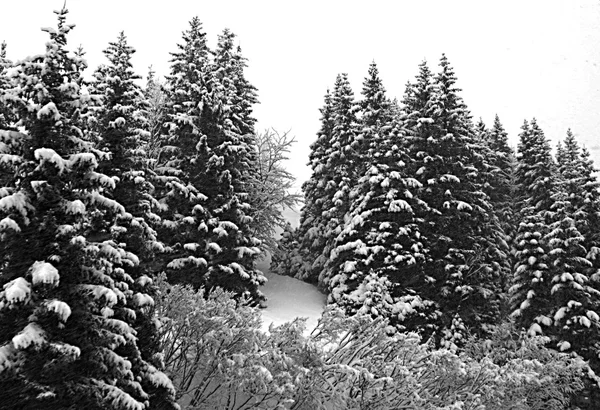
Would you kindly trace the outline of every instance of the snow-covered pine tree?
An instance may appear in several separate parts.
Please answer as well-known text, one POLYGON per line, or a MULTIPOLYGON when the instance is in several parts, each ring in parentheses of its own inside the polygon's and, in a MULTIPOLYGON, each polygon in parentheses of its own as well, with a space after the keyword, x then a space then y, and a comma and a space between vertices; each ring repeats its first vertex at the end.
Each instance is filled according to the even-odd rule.
POLYGON ((248 203, 247 182, 254 171, 257 149, 254 138, 254 120, 251 116, 251 107, 256 101, 255 90, 244 77, 245 60, 241 55, 239 48, 234 46, 234 34, 225 29, 223 34, 219 36, 214 58, 204 74, 205 89, 200 110, 196 163, 203 165, 197 174, 187 174, 206 196, 206 206, 210 217, 207 222, 209 241, 207 249, 208 258, 207 285, 211 287, 218 286, 231 291, 238 295, 247 294, 257 302, 265 298, 257 288, 267 280, 254 265, 260 254, 260 241, 251 234, 252 206, 248 203))
POLYGON ((161 206, 159 214, 162 218, 162 223, 158 230, 159 236, 165 243, 168 252, 163 262, 169 282, 189 284, 197 288, 206 284, 208 230, 207 221, 209 217, 205 206, 206 196, 202 191, 203 183, 201 175, 205 172, 206 165, 201 157, 203 148, 200 144, 202 107, 206 92, 205 79, 209 64, 209 50, 206 44, 206 35, 198 18, 194 17, 189 23, 189 27, 182 35, 183 43, 177 45, 178 51, 171 54, 171 71, 167 78, 168 106, 166 129, 167 134, 160 138, 160 149, 154 170, 157 175, 155 185, 161 206))
POLYGON ((93 215, 109 212, 125 217, 124 206, 106 196, 114 189, 115 179, 97 172, 98 163, 106 156, 93 148, 81 126, 81 113, 87 106, 90 97, 82 93, 84 61, 66 50, 67 35, 74 26, 66 23, 67 10, 63 8, 58 13, 58 28, 44 28, 50 37, 44 54, 24 59, 14 66, 7 77, 9 86, 0 93, 0 104, 18 118, 19 131, 0 129, 0 140, 9 147, 9 153, 3 150, 0 162, 10 163, 12 168, 9 183, 0 188, 0 244, 3 260, 0 267, 0 389, 3 393, 1 407, 8 409, 71 408, 75 405, 88 409, 146 409, 150 398, 138 380, 143 378, 174 393, 171 383, 165 375, 148 365, 143 376, 133 364, 142 360, 135 331, 130 324, 135 313, 127 307, 137 301, 144 303, 149 297, 144 293, 133 294, 130 290, 135 281, 123 270, 138 263, 137 256, 125 250, 113 240, 95 241, 91 238, 93 215))
POLYGON ((299 252, 300 248, 298 241, 298 230, 293 228, 290 222, 287 222, 284 226, 283 232, 281 234, 281 238, 277 241, 277 245, 272 254, 272 256, 270 268, 273 273, 294 277, 298 271, 302 269, 305 262, 299 252))
POLYGON ((392 121, 395 117, 392 106, 392 103, 386 95, 386 91, 379 75, 379 71, 375 62, 371 62, 368 71, 368 76, 363 80, 362 99, 358 102, 359 132, 359 139, 365 148, 361 151, 367 153, 368 157, 363 159, 362 166, 356 171, 361 178, 374 162, 376 162, 380 159, 374 154, 382 154, 381 150, 377 148, 377 141, 381 140, 386 137, 380 133, 389 132, 393 126, 392 121))
MULTIPOLYGON (((11 65, 11 61, 6 56, 6 42, 3 41, 0 45, 0 93, 3 93, 10 88, 7 72, 11 65)), ((0 104, 0 129, 9 130, 10 124, 16 122, 11 116, 9 111, 5 104, 0 104)), ((11 168, 9 163, 0 162, 0 186, 3 186, 9 183, 10 178, 11 168)), ((7 141, 3 141, 3 145, 0 145, 0 153, 10 153, 10 147, 6 144, 10 143, 7 141)), ((13 126, 12 130, 17 131, 13 126)))
POLYGON ((551 276, 548 258, 549 246, 546 240, 551 220, 550 209, 554 201, 555 185, 554 164, 548 142, 534 119, 530 125, 526 120, 522 127, 517 155, 518 161, 516 172, 516 180, 522 202, 517 219, 519 223, 514 243, 515 251, 514 258, 515 262, 511 287, 509 291, 511 302, 511 312, 517 326, 525 328, 530 335, 546 333, 548 328, 552 325, 552 319, 547 315, 550 304, 551 276))
POLYGON ((515 201, 514 195, 515 191, 512 186, 514 158, 512 150, 508 145, 507 136, 497 114, 492 129, 488 129, 480 118, 476 126, 476 136, 475 141, 480 158, 476 164, 480 172, 484 192, 488 195, 490 204, 493 210, 494 220, 498 225, 492 230, 497 248, 501 253, 496 255, 494 262, 499 270, 502 295, 502 315, 508 315, 507 291, 510 286, 512 267, 510 242, 514 236, 513 205, 515 201))
POLYGON ((490 165, 496 168, 492 172, 490 184, 491 188, 489 195, 492 204, 504 231, 508 238, 513 238, 514 216, 514 210, 512 206, 514 202, 514 193, 512 185, 515 161, 513 149, 508 144, 508 136, 497 114, 494 119, 493 125, 486 135, 486 144, 493 155, 489 159, 490 165))
POLYGON ((572 205, 575 212, 579 213, 577 220, 579 230, 584 237, 583 247, 588 251, 587 257, 594 265, 592 275, 600 269, 600 184, 595 175, 597 171, 592 161, 588 149, 580 147, 573 133, 568 129, 567 136, 556 155, 559 177, 562 182, 563 190, 567 193, 569 201, 572 205))
MULTIPOLYGON (((135 296, 129 302, 135 317, 133 324, 137 332, 142 359, 139 363, 133 362, 133 369, 139 368, 143 376, 150 375, 147 371, 148 363, 155 367, 161 368, 160 350, 152 300, 139 298, 142 294, 156 295, 156 288, 151 279, 154 274, 152 267, 156 252, 160 252, 164 246, 158 241, 156 231, 150 226, 158 222, 152 206, 157 202, 152 195, 154 189, 149 180, 152 176, 149 167, 147 155, 143 148, 144 123, 140 106, 145 100, 142 90, 134 81, 141 78, 133 72, 131 58, 135 50, 128 45, 126 36, 122 31, 115 42, 111 42, 104 53, 110 64, 100 66, 94 74, 94 80, 89 87, 90 92, 100 98, 100 104, 92 109, 98 142, 96 147, 110 155, 99 162, 98 171, 106 175, 119 178, 115 188, 107 195, 125 207, 126 215, 110 213, 97 215, 98 223, 94 226, 96 235, 104 235, 123 245, 126 250, 136 255, 140 261, 136 266, 125 266, 124 270, 135 282, 129 287, 135 296)), ((153 391, 150 400, 150 408, 166 408, 175 401, 164 391, 153 391)), ((141 383, 146 391, 156 390, 150 378, 142 376, 141 383)))
POLYGON ((319 286, 326 288, 330 279, 330 272, 325 268, 333 248, 335 239, 342 229, 351 204, 351 192, 357 183, 364 166, 363 149, 365 148, 358 133, 358 124, 356 115, 357 107, 347 74, 343 73, 337 76, 332 97, 332 127, 330 145, 326 150, 325 166, 329 171, 328 179, 325 184, 325 189, 323 201, 323 214, 326 223, 324 232, 325 236, 324 248, 311 267, 319 272, 318 282, 319 286))
POLYGON ((482 156, 474 144, 474 129, 469 113, 456 88, 456 77, 446 57, 442 56, 440 63, 441 71, 434 78, 425 62, 420 65, 416 83, 408 86, 404 101, 407 112, 408 143, 409 155, 414 159, 411 170, 422 186, 416 195, 428 204, 430 210, 424 215, 418 215, 422 220, 420 228, 429 257, 425 270, 428 274, 429 288, 421 293, 422 297, 437 302, 440 310, 438 324, 440 330, 449 329, 458 313, 467 330, 480 334, 485 332, 486 326, 495 323, 498 315, 498 266, 493 262, 503 254, 498 248, 493 212, 483 186, 485 180, 481 166, 482 156))
POLYGON ((587 259, 592 262, 594 271, 589 277, 595 282, 596 289, 600 290, 600 183, 596 176, 598 171, 590 157, 590 153, 584 146, 581 151, 581 167, 580 186, 582 190, 580 195, 573 198, 581 201, 575 205, 579 211, 585 213, 584 219, 585 224, 579 228, 585 239, 584 246, 588 252, 587 259))
POLYGON ((436 307, 433 303, 422 299, 419 293, 425 283, 423 268, 425 257, 416 214, 423 214, 427 205, 412 194, 422 185, 407 175, 407 165, 411 160, 407 155, 402 142, 405 134, 400 121, 392 121, 389 117, 382 123, 375 119, 378 101, 371 98, 378 93, 370 93, 368 78, 365 83, 363 120, 364 150, 369 153, 371 159, 366 161, 370 167, 360 179, 350 195, 352 203, 342 231, 337 237, 330 259, 326 267, 332 277, 329 283, 330 301, 344 308, 349 314, 362 313, 385 317, 395 326, 417 332, 428 327, 428 312, 436 307))
MULTIPOLYGON (((8 86, 8 80, 6 76, 6 72, 9 67, 11 63, 7 58, 6 53, 7 44, 3 41, 0 45, 0 90, 5 90, 8 86)), ((7 114, 4 109, 0 108, 0 127, 6 127, 9 121, 6 117, 7 114)))
POLYGON ((304 260, 298 271, 292 273, 296 278, 313 283, 317 283, 322 266, 315 265, 315 261, 322 253, 325 246, 327 220, 323 215, 326 198, 325 189, 333 171, 327 167, 327 153, 331 146, 333 127, 333 105, 331 92, 327 90, 324 99, 324 106, 320 109, 321 117, 321 127, 317 135, 317 139, 310 145, 309 162, 312 172, 311 177, 303 183, 302 188, 304 195, 304 205, 301 211, 298 233, 298 252, 304 260))
POLYGON ((350 192, 358 181, 361 164, 359 158, 361 146, 357 132, 356 105, 353 92, 349 83, 347 74, 339 74, 336 79, 333 92, 327 92, 324 106, 321 110, 322 124, 317 139, 311 146, 310 163, 313 173, 308 181, 303 186, 305 205, 302 210, 299 231, 300 252, 305 259, 306 268, 298 276, 307 281, 316 283, 323 288, 327 287, 329 279, 325 266, 328 260, 336 237, 341 231, 350 205, 350 192))
POLYGON ((598 183, 592 174, 594 170, 585 154, 583 153, 572 132, 568 130, 565 140, 557 154, 559 192, 554 196, 552 230, 547 236, 551 247, 550 259, 553 276, 552 282, 553 306, 557 341, 563 350, 573 350, 589 361, 595 371, 600 370, 600 344, 599 340, 600 324, 600 287, 597 279, 598 263, 595 257, 598 247, 597 237, 598 217, 600 209, 598 183))
POLYGON ((565 181, 561 181, 561 188, 554 196, 554 203, 551 209, 552 222, 550 226, 550 231, 544 238, 549 246, 548 259, 549 271, 551 279, 551 298, 546 316, 552 318, 555 326, 548 332, 560 351, 575 351, 588 360, 593 359, 597 365, 600 351, 600 343, 598 338, 600 329, 600 299, 598 293, 590 284, 590 280, 586 274, 591 266, 591 262, 586 259, 586 250, 583 246, 584 239, 577 227, 577 220, 583 215, 575 210, 569 200, 569 193, 563 190, 565 181))
POLYGON ((546 221, 547 219, 546 214, 550 209, 553 202, 552 196, 555 192, 556 167, 552 158, 550 146, 535 118, 528 124, 526 120, 522 127, 522 131, 519 135, 520 141, 518 147, 518 163, 516 171, 517 181, 518 185, 524 194, 524 200, 521 208, 532 207, 535 212, 540 212, 546 221))

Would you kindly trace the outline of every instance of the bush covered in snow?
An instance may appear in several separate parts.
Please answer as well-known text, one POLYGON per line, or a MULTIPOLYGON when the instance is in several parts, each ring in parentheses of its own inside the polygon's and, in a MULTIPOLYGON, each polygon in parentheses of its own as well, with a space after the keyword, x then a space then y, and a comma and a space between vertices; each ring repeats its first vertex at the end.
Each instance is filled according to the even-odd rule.
POLYGON ((260 332, 260 312, 243 301, 234 301, 229 293, 218 290, 206 294, 179 285, 174 286, 161 282, 161 295, 157 303, 167 371, 178 390, 178 399, 184 409, 307 409, 316 410, 336 408, 353 409, 565 409, 570 395, 582 388, 581 378, 588 371, 585 362, 545 348, 543 338, 526 338, 506 328, 499 329, 492 340, 470 342, 461 354, 445 349, 436 350, 423 343, 415 333, 397 333, 384 320, 362 315, 347 317, 338 309, 327 309, 313 333, 305 337, 303 320, 298 320, 272 329, 267 333, 260 332))

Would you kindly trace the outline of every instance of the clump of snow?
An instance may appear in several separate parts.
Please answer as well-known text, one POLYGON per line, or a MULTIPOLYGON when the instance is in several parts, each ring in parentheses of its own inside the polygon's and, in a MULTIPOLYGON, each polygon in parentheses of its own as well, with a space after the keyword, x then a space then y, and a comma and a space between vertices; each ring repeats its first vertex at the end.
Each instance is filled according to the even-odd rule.
POLYGON ((56 300, 50 300, 46 305, 48 310, 56 313, 60 321, 65 322, 71 314, 71 310, 70 306, 66 303, 62 301, 56 300))
POLYGON ((14 347, 9 343, 0 347, 0 373, 7 369, 8 368, 10 368, 12 364, 10 359, 14 352, 14 347))
POLYGON ((45 342, 44 335, 44 331, 36 323, 32 322, 27 325, 21 332, 12 338, 12 342, 15 348, 21 350, 25 349, 33 345, 40 345, 45 342))
POLYGON ((8 217, 5 218, 1 220, 0 221, 0 231, 4 231, 11 230, 17 233, 21 231, 20 227, 18 225, 12 218, 8 217))
POLYGON ((410 206, 406 201, 400 199, 392 201, 389 205, 388 210, 390 212, 399 212, 403 211, 412 212, 412 208, 410 206))
POLYGON ((31 294, 31 290, 30 283, 22 277, 18 277, 4 285, 4 296, 9 304, 21 302, 26 302, 29 298, 31 294))
POLYGON ((136 293, 133 298, 133 304, 139 307, 148 306, 154 306, 154 301, 152 297, 146 294, 140 293, 136 293))
POLYGON ((33 285, 48 284, 54 285, 54 286, 58 285, 60 277, 58 271, 52 264, 45 262, 40 261, 36 261, 30 268, 32 277, 32 281, 33 285))
POLYGON ((50 118, 54 119, 56 121, 60 120, 61 116, 54 102, 49 102, 40 109, 37 113, 37 117, 38 119, 42 119, 43 117, 50 118))
POLYGON ((16 193, 5 196, 0 199, 0 210, 7 214, 12 211, 16 211, 21 214, 25 218, 27 218, 27 209, 33 209, 24 193, 20 192, 16 192, 16 193))
POLYGON ((52 149, 48 148, 40 148, 35 150, 34 155, 37 160, 44 162, 48 162, 54 164, 60 173, 64 172, 67 165, 65 160, 52 149))
POLYGON ((136 281, 137 284, 142 287, 146 287, 145 286, 153 283, 152 279, 148 276, 146 275, 142 275, 144 276, 140 276, 136 281))
POLYGON ((85 214, 86 208, 82 201, 80 200, 76 200, 74 201, 68 201, 65 206, 65 212, 68 214, 77 215, 81 215, 85 214))
POLYGON ((557 346, 558 347, 560 351, 564 351, 569 349, 571 348, 571 344, 567 341, 562 341, 558 343, 557 346))

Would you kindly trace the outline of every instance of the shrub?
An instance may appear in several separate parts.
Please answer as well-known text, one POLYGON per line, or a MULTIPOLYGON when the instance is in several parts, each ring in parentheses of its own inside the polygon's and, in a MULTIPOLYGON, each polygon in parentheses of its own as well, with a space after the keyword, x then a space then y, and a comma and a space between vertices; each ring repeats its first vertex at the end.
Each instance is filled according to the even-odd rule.
POLYGON ((383 320, 359 315, 347 318, 338 308, 327 309, 313 332, 308 335, 302 319, 262 332, 259 310, 248 305, 248 300, 234 300, 230 294, 218 289, 207 293, 178 285, 174 286, 160 281, 161 294, 157 301, 166 368, 178 391, 178 400, 184 409, 265 409, 322 410, 335 408, 380 410, 395 409, 552 409, 565 408, 571 394, 581 388, 581 378, 588 367, 582 361, 545 348, 541 339, 506 337, 509 333, 498 331, 496 339, 470 342, 461 354, 445 349, 436 350, 421 341, 415 333, 398 333, 383 320))

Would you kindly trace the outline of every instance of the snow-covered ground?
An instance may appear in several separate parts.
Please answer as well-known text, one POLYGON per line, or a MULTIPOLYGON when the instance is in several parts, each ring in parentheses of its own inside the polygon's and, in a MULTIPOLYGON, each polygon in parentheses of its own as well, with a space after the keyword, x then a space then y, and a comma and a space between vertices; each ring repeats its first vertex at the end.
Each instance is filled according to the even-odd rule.
POLYGON ((263 321, 263 329, 268 330, 270 324, 279 325, 291 321, 297 317, 304 317, 308 318, 307 325, 308 334, 316 325, 318 320, 322 313, 326 303, 326 296, 322 293, 314 286, 290 277, 273 274, 268 269, 268 261, 260 262, 258 267, 264 272, 268 282, 261 290, 267 298, 267 307, 261 310, 263 321))

